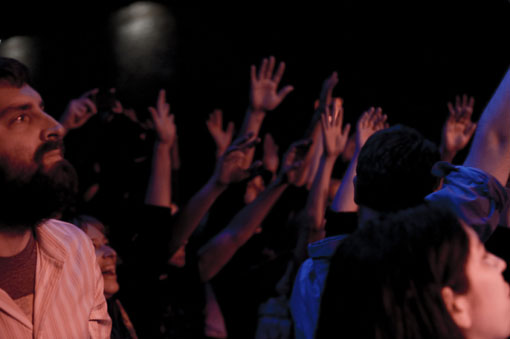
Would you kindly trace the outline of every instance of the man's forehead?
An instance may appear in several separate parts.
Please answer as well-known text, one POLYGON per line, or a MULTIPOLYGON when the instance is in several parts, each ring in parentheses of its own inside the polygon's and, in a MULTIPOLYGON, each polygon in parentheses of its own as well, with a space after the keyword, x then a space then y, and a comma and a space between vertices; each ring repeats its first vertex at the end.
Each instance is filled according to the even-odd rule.
POLYGON ((28 100, 34 100, 41 103, 42 99, 39 93, 29 85, 26 84, 19 88, 12 86, 4 85, 0 85, 0 108, 4 108, 8 106, 13 105, 20 104, 28 100))

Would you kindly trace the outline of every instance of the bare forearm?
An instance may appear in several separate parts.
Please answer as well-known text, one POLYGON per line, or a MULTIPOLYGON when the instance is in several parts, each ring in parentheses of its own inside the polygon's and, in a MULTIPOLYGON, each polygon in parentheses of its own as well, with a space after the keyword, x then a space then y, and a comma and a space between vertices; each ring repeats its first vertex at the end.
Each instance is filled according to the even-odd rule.
POLYGON ((354 200, 354 178, 356 174, 356 170, 359 154, 359 150, 357 149, 354 154, 348 167, 345 173, 340 186, 336 194, 331 207, 332 210, 338 212, 354 212, 358 210, 358 206, 354 200))
POLYGON ((203 281, 207 281, 216 275, 233 256, 241 246, 245 244, 251 237, 285 190, 288 185, 280 183, 278 180, 274 182, 251 203, 242 209, 232 220, 227 227, 200 249, 199 256, 199 268, 201 277, 203 281))
MULTIPOLYGON (((306 213, 312 222, 310 226, 311 230, 315 230, 310 234, 317 234, 323 223, 326 205, 326 198, 333 168, 337 157, 335 156, 322 156, 320 160, 319 168, 316 176, 308 196, 307 202, 305 208, 306 213)), ((309 240, 312 242, 318 240, 313 237, 309 240)))
POLYGON ((320 124, 316 124, 315 128, 311 136, 313 143, 309 152, 310 152, 311 156, 311 160, 309 166, 309 172, 307 173, 306 186, 310 189, 315 179, 320 163, 323 152, 324 147, 322 137, 320 124))
POLYGON ((182 245, 186 243, 186 242, 217 198, 226 190, 227 186, 218 184, 213 176, 200 190, 200 191, 195 194, 186 205, 179 215, 174 226, 169 246, 170 256, 182 245))
POLYGON ((170 207, 171 203, 171 168, 170 145, 157 142, 154 146, 152 163, 151 172, 145 199, 146 204, 166 207, 170 207))
MULTIPOLYGON (((262 125, 265 118, 266 112, 259 110, 255 111, 250 108, 248 108, 246 112, 244 120, 240 130, 239 135, 240 136, 251 134, 256 137, 258 136, 262 125)), ((255 151, 255 149, 251 148, 246 151, 245 166, 246 168, 252 163, 255 151)))

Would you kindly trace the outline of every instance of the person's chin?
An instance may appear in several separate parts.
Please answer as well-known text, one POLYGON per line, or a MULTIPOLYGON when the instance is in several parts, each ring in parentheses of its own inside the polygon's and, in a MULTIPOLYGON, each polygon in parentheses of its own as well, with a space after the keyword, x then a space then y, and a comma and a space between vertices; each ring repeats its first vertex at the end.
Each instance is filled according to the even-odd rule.
POLYGON ((116 280, 114 281, 116 282, 110 281, 106 281, 105 279, 104 286, 104 294, 106 299, 109 299, 119 291, 120 287, 116 280))

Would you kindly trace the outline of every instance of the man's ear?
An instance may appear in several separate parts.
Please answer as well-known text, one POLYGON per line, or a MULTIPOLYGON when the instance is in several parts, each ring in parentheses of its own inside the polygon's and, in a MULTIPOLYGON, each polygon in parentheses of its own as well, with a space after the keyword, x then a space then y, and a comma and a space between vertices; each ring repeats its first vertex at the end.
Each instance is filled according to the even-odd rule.
POLYGON ((472 323, 471 314, 468 301, 466 296, 456 293, 451 288, 447 286, 442 288, 441 293, 443 300, 448 311, 457 326, 462 330, 466 330, 470 328, 472 323))

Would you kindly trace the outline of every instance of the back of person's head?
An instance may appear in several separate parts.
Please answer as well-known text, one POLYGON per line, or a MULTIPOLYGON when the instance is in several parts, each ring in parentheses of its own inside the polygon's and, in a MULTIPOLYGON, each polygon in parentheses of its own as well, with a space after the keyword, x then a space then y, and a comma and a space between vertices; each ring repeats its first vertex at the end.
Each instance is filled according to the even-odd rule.
POLYGON ((19 88, 26 84, 31 84, 28 68, 20 62, 12 58, 0 57, 0 86, 10 86, 14 87, 19 88))
POLYGON ((380 212, 393 212, 398 210, 412 207, 423 203, 425 196, 431 193, 437 187, 438 181, 431 173, 432 166, 440 159, 438 148, 434 143, 424 138, 420 133, 413 129, 402 125, 396 125, 390 128, 379 131, 370 137, 361 150, 356 170, 355 195, 356 203, 380 212))
POLYGON ((370 221, 341 243, 332 260, 322 299, 316 338, 331 338, 331 333, 339 333, 338 337, 391 339, 410 338, 463 338, 462 334, 449 313, 442 298, 442 287, 449 286, 454 291, 461 294, 467 292, 468 284, 465 268, 469 251, 469 238, 460 223, 452 214, 439 208, 423 205, 394 214, 390 214, 370 221))

